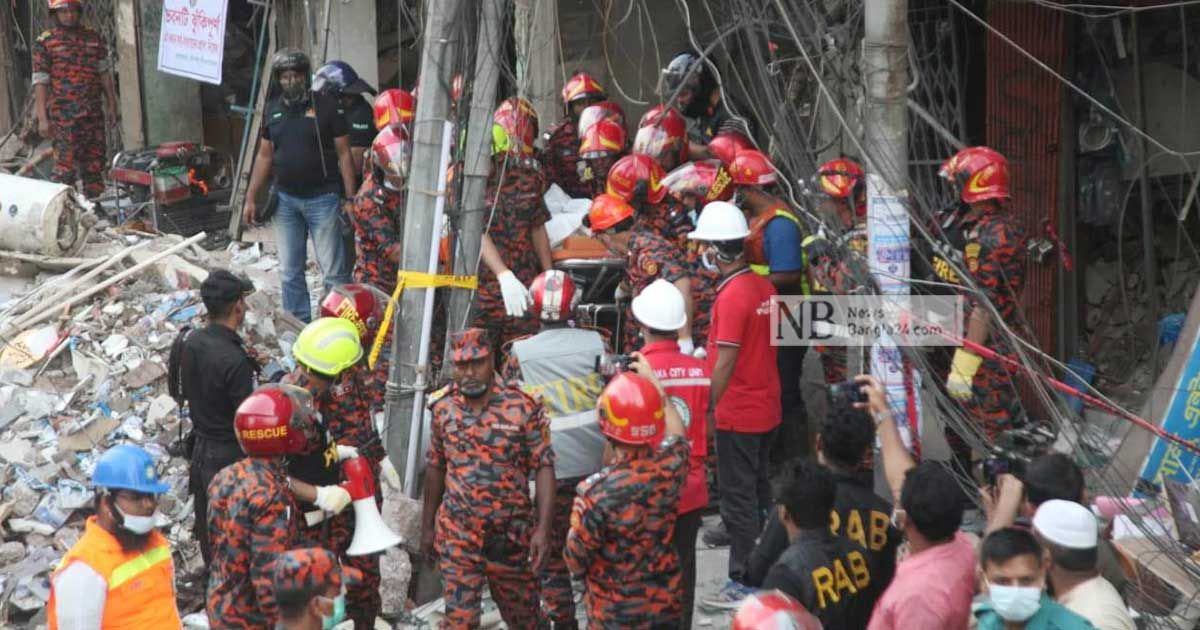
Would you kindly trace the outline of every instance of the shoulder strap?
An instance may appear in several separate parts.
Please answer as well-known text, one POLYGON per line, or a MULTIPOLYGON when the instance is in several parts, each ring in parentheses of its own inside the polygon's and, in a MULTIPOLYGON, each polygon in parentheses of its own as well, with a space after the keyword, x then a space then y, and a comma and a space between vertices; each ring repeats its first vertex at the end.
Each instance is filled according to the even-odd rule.
POLYGON ((168 385, 169 395, 182 407, 186 400, 183 382, 183 354, 186 348, 187 341, 194 329, 189 326, 184 326, 177 335, 170 349, 168 359, 168 385))

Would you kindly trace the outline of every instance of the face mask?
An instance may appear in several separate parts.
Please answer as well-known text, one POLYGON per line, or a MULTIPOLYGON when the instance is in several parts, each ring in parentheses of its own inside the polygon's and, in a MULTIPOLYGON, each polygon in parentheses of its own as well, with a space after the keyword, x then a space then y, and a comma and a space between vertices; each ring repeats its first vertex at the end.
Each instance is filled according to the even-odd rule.
POLYGON ((116 511, 122 517, 122 527, 136 534, 148 534, 155 526, 155 515, 145 516, 137 516, 127 514, 116 505, 114 500, 113 506, 116 511))
POLYGON ((1010 622, 1024 622, 1039 611, 1042 592, 1041 587, 1033 586, 1026 587, 994 585, 989 583, 989 598, 997 614, 1003 619, 1010 622))
POLYGON ((704 251, 701 256, 700 261, 701 264, 704 269, 711 272, 719 272, 719 268, 713 260, 712 255, 714 250, 710 248, 704 251))
POLYGON ((322 616, 322 630, 330 630, 340 623, 345 620, 346 616, 345 603, 345 594, 343 593, 332 599, 333 603, 333 614, 330 616, 322 616))

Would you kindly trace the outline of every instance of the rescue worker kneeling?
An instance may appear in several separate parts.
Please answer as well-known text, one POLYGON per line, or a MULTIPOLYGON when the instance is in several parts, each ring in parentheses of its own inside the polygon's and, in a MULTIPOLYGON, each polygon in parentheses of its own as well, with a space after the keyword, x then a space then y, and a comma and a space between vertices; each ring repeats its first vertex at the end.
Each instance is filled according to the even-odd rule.
POLYGON ((87 518, 84 534, 62 559, 51 577, 50 597, 47 609, 49 628, 181 628, 181 623, 175 602, 174 573, 169 542, 155 528, 156 498, 171 487, 158 479, 151 455, 137 446, 122 444, 109 449, 96 463, 91 483, 97 490, 95 501, 96 515, 87 518))
POLYGON ((526 629, 544 627, 539 610, 536 574, 547 561, 552 515, 555 458, 550 446, 549 423, 541 404, 515 386, 503 383, 493 372, 493 351, 482 328, 469 328, 452 337, 450 358, 454 365, 454 383, 430 395, 432 417, 422 518, 422 553, 431 558, 436 551, 443 580, 446 617, 442 628, 478 628, 480 621, 484 577, 508 627, 526 629), (535 524, 528 488, 530 477, 536 476, 537 515, 535 524))
POLYGON ((565 560, 572 573, 586 580, 586 605, 590 628, 617 629, 642 628, 678 628, 682 614, 680 562, 671 538, 676 522, 680 493, 687 475, 690 449, 680 415, 674 404, 664 404, 667 399, 662 387, 645 358, 636 353, 631 373, 620 373, 606 386, 597 403, 601 431, 609 440, 606 458, 610 465, 580 484, 571 517, 571 527, 565 551, 565 560))

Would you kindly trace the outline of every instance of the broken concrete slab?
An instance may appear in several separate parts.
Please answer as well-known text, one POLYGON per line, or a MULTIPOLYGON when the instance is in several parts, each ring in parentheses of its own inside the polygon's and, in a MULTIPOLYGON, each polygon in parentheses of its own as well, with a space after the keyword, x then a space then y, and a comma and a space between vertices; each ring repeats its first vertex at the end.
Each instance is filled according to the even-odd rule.
POLYGON ((144 359, 139 362, 136 367, 125 374, 122 378, 122 382, 128 387, 132 389, 139 389, 157 381, 167 375, 167 368, 158 362, 148 359, 144 359))
POLYGON ((29 441, 22 439, 12 439, 14 440, 0 441, 0 459, 10 464, 29 466, 34 465, 35 450, 29 441))
POLYGON ((99 414, 96 418, 80 429, 68 435, 60 436, 58 446, 60 451, 66 450, 75 451, 89 451, 101 445, 105 437, 121 425, 120 420, 99 414))
POLYGON ((17 533, 37 533, 52 537, 57 528, 51 525, 36 520, 21 518, 10 518, 7 522, 7 526, 10 531, 17 533))

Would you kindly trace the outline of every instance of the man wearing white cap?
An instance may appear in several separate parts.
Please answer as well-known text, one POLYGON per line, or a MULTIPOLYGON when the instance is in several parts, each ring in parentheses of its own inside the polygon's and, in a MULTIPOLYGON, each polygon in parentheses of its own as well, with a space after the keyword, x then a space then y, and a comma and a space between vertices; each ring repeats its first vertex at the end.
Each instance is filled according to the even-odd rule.
POLYGON ((1033 517, 1034 532, 1047 549, 1050 557, 1049 578, 1058 602, 1089 621, 1099 630, 1134 630, 1135 626, 1119 593, 1113 585, 1101 576, 1097 568, 1098 527, 1096 519, 1089 509, 1076 502, 1055 499, 1042 503, 1033 517))

